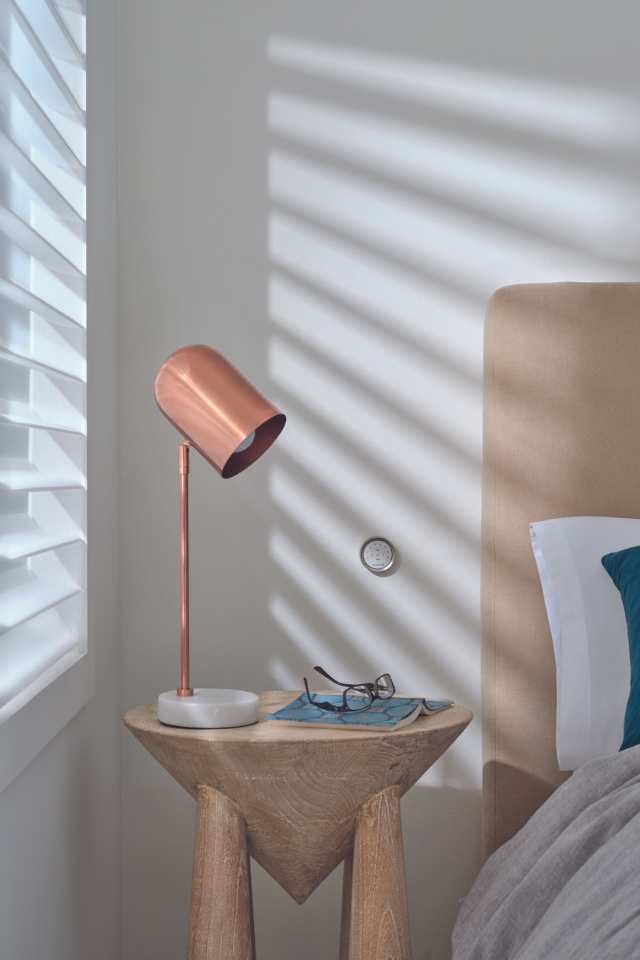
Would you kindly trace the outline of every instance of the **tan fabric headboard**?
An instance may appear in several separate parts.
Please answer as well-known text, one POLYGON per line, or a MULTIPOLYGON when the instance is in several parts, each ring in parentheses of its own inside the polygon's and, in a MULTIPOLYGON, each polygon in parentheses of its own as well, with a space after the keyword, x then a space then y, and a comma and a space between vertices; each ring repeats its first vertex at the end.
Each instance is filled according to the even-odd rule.
POLYGON ((540 588, 530 546, 528 523, 546 518, 575 515, 640 516, 640 284, 600 284, 566 283, 516 286, 500 289, 489 303, 485 337, 483 512, 482 544, 484 759, 483 808, 484 850, 488 854, 516 832, 564 778, 557 768, 555 748, 555 675, 552 647, 540 588))

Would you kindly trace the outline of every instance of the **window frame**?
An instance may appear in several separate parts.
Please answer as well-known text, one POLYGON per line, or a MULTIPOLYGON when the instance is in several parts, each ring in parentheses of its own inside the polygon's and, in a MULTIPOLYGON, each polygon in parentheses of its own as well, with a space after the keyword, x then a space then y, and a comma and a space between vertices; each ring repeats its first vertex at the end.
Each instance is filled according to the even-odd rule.
POLYGON ((4 720, 0 722, 0 791, 7 787, 87 703, 93 694, 93 671, 92 658, 88 650, 84 653, 72 652, 64 657, 41 675, 34 684, 27 687, 23 695, 32 694, 24 705, 18 707, 4 720), (37 693, 32 691, 37 686, 37 693))
MULTIPOLYGON (((0 792, 8 786, 90 701, 94 694, 95 654, 92 635, 98 627, 92 596, 98 581, 98 565, 104 566, 103 550, 92 550, 93 500, 91 490, 104 465, 102 456, 98 451, 98 438, 93 438, 87 427, 86 446, 86 489, 85 494, 86 542, 83 629, 85 640, 82 648, 70 651, 40 675, 20 693, 0 709, 0 792)), ((86 350, 87 374, 85 387, 87 422, 98 405, 97 391, 105 388, 105 377, 92 378, 92 359, 114 334, 110 323, 106 322, 102 330, 95 330, 93 320, 98 313, 96 326, 103 320, 109 320, 109 305, 100 307, 94 288, 97 282, 102 286, 106 279, 115 280, 112 259, 102 266, 99 259, 112 257, 113 223, 99 225, 92 223, 94 182, 102 193, 112 191, 113 171, 106 170, 101 154, 113 124, 113 117, 107 118, 106 133, 98 128, 93 102, 102 104, 104 95, 99 85, 107 77, 111 77, 113 66, 98 56, 94 65, 93 49, 99 39, 92 21, 91 7, 102 0, 88 0, 84 10, 86 18, 86 132, 87 142, 86 187, 87 196, 86 233, 87 284, 86 293, 86 350), (94 262, 99 265, 94 278, 94 262)), ((106 207, 102 195, 97 205, 104 220, 106 207)))

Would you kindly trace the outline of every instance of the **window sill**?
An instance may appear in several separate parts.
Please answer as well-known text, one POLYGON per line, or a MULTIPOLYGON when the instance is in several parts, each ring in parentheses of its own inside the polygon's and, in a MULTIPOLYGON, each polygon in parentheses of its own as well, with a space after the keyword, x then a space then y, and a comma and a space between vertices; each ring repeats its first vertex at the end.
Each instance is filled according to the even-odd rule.
POLYGON ((74 651, 64 657, 36 681, 36 693, 33 685, 22 695, 29 698, 22 706, 13 700, 0 711, 0 792, 13 781, 44 748, 88 702, 93 692, 93 675, 89 655, 74 651))

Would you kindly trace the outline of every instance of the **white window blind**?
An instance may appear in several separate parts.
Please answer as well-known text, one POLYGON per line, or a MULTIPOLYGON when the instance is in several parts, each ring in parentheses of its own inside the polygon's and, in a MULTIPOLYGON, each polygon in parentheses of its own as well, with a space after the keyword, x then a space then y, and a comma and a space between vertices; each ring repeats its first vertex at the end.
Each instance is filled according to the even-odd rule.
POLYGON ((86 440, 85 65, 85 0, 0 0, 0 721, 9 716, 86 651, 86 440))

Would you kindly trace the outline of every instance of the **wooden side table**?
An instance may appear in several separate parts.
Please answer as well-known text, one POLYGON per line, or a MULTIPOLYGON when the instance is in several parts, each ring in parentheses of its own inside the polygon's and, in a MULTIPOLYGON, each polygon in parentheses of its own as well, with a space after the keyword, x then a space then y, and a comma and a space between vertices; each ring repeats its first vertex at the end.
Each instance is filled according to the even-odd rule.
POLYGON ((253 726, 222 730, 198 730, 167 727, 157 721, 155 706, 132 708, 123 718, 127 727, 180 784, 196 799, 198 805, 187 960, 255 960, 251 888, 250 855, 299 903, 303 902, 333 869, 344 859, 343 897, 340 960, 412 960, 399 804, 400 798, 441 755, 468 725, 473 714, 458 705, 392 733, 300 728, 264 722, 262 718, 293 700, 297 692, 270 692, 261 696, 261 721, 253 726))

